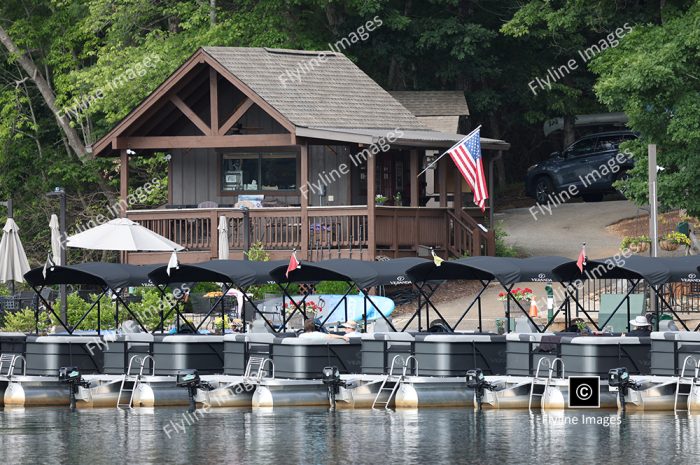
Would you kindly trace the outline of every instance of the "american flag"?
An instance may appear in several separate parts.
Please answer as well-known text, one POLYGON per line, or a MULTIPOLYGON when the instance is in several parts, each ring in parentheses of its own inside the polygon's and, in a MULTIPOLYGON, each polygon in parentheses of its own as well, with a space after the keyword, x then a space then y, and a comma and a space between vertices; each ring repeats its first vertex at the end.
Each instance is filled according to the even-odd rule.
POLYGON ((474 195, 474 203, 478 205, 485 212, 485 200, 488 199, 488 194, 485 175, 482 161, 480 145, 480 129, 478 128, 450 149, 448 151, 452 159, 462 175, 470 186, 474 195))

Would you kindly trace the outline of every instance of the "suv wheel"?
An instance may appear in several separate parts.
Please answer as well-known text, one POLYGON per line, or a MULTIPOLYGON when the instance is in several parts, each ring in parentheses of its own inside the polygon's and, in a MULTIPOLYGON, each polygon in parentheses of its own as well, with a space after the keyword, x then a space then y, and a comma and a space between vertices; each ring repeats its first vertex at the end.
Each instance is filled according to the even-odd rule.
POLYGON ((553 184, 549 177, 544 176, 537 179, 535 185, 535 197, 536 201, 540 204, 545 204, 550 201, 550 197, 553 193, 553 184))

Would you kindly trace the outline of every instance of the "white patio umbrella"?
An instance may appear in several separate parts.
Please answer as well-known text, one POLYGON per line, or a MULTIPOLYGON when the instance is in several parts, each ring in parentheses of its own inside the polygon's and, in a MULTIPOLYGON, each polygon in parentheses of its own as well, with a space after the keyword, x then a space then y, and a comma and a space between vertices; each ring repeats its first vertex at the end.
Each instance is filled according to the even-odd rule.
POLYGON ((228 234, 228 224, 227 220, 225 216, 220 216, 218 228, 219 233, 218 238, 218 258, 221 260, 229 260, 228 234))
POLYGON ((125 218, 118 218, 67 238, 67 247, 97 250, 130 251, 153 251, 170 252, 184 250, 182 246, 146 228, 135 222, 125 218))
POLYGON ((53 214, 51 216, 49 225, 51 233, 51 254, 53 263, 59 265, 63 265, 61 262, 61 238, 59 222, 57 215, 53 214))
POLYGON ((14 282, 24 282, 24 274, 30 270, 29 264, 18 233, 19 229, 13 218, 9 218, 3 229, 4 233, 0 242, 0 283, 12 282, 14 293, 14 282))

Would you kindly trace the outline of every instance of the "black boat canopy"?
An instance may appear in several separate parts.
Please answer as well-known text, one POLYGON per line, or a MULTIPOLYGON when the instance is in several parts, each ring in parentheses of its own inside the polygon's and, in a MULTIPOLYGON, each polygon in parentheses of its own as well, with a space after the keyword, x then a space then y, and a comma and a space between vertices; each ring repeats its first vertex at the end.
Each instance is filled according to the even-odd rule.
POLYGON ((560 282, 572 282, 577 280, 596 279, 626 279, 630 280, 639 279, 643 280, 654 286, 658 286, 671 282, 677 282, 693 270, 692 264, 700 264, 700 258, 696 256, 665 258, 644 257, 633 255, 627 258, 621 257, 612 257, 596 260, 588 260, 582 274, 573 260, 557 267, 553 271, 560 282))
POLYGON ((56 266, 48 268, 44 278, 44 267, 33 268, 23 276, 32 287, 40 287, 50 285, 72 284, 93 285, 104 287, 114 290, 130 286, 140 286, 150 284, 148 274, 161 265, 146 265, 142 266, 122 264, 97 262, 91 262, 82 264, 63 266, 56 266))
POLYGON ((270 273, 274 269, 282 265, 286 266, 287 261, 270 261, 266 262, 239 260, 213 260, 208 262, 190 265, 181 265, 177 268, 170 270, 170 276, 167 272, 167 266, 160 266, 152 271, 149 276, 152 282, 159 285, 187 282, 220 282, 229 283, 241 287, 247 287, 251 285, 260 284, 274 283, 270 273))
POLYGON ((299 268, 290 272, 288 277, 286 276, 288 263, 278 266, 269 273, 276 282, 290 282, 313 283, 324 281, 342 281, 356 284, 360 288, 365 288, 374 286, 377 281, 378 273, 376 269, 372 266, 372 262, 348 259, 333 259, 317 262, 302 262, 299 268))
POLYGON ((427 263, 432 264, 432 261, 415 257, 409 257, 390 260, 373 262, 348 259, 335 259, 316 262, 303 262, 299 268, 290 272, 288 279, 286 275, 288 263, 273 269, 269 275, 277 282, 304 282, 313 283, 321 281, 341 281, 353 283, 359 288, 365 288, 393 284, 397 285, 406 284, 411 284, 411 279, 407 274, 407 270, 414 266, 427 263))

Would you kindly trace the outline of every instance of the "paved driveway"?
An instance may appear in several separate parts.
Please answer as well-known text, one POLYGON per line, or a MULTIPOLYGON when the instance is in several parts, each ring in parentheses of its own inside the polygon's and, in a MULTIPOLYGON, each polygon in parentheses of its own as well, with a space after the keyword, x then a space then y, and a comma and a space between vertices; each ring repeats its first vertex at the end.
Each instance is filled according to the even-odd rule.
POLYGON ((619 251, 620 238, 606 231, 606 226, 623 219, 646 213, 627 200, 600 202, 563 204, 551 209, 551 214, 545 208, 543 212, 538 207, 510 209, 496 214, 496 221, 502 221, 503 228, 508 234, 507 241, 521 249, 529 256, 558 255, 570 258, 577 258, 582 242, 587 242, 587 256, 599 258, 613 255, 619 251))

